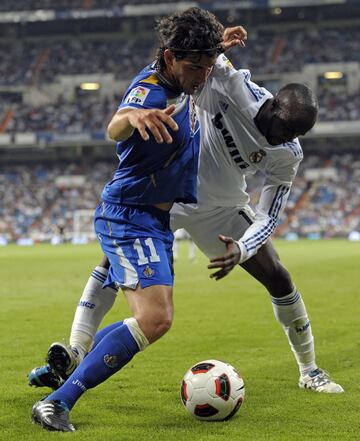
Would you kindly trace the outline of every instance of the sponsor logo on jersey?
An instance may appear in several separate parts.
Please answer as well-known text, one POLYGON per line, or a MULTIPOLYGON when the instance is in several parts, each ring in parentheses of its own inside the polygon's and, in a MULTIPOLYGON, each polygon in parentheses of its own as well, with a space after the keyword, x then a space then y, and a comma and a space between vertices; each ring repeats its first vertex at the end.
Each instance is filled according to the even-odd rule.
POLYGON ((150 89, 142 86, 137 86, 136 88, 132 89, 128 95, 128 96, 125 101, 125 103, 143 104, 146 98, 150 91, 150 89))
POLYGON ((103 359, 105 364, 109 367, 111 368, 115 368, 117 367, 119 363, 119 359, 118 356, 107 354, 106 354, 103 359))
POLYGON ((144 276, 149 278, 153 276, 155 272, 152 268, 147 265, 143 271, 143 274, 144 276))
POLYGON ((240 154, 239 150, 238 150, 233 138, 229 132, 224 125, 222 120, 223 116, 219 111, 212 120, 216 128, 221 131, 222 136, 232 158, 237 165, 242 169, 249 167, 249 164, 245 161, 243 159, 240 154))
POLYGON ((86 301, 80 301, 78 304, 78 306, 85 307, 90 309, 94 309, 96 305, 93 303, 86 301))
POLYGON ((250 162, 254 163, 258 163, 262 160, 265 155, 266 157, 266 153, 265 151, 261 149, 262 150, 256 151, 251 153, 249 157, 250 161, 250 162))

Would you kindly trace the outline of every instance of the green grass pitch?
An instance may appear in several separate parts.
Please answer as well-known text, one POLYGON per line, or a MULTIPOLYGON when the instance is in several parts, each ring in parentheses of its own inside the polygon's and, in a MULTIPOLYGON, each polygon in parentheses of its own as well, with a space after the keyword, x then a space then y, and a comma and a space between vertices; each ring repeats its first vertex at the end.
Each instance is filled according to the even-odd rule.
MULTIPOLYGON (((292 243, 279 241, 275 243, 284 263, 290 271, 306 303, 314 331, 318 364, 329 371, 347 392, 339 396, 325 395, 297 389, 298 374, 296 365, 282 330, 273 317, 271 303, 263 287, 240 269, 235 269, 226 279, 217 282, 209 278, 206 259, 199 253, 195 265, 188 262, 184 243, 176 267, 175 300, 175 319, 171 331, 152 347, 137 356, 120 372, 99 387, 86 393, 72 411, 71 418, 77 430, 75 434, 50 433, 30 423, 30 410, 33 403, 45 395, 45 389, 28 388, 26 375, 32 367, 42 364, 48 346, 52 341, 67 338, 76 303, 91 270, 100 260, 101 254, 98 245, 53 247, 44 245, 26 248, 11 246, 0 249, 1 262, 0 309, 1 331, 0 440, 40 440, 71 439, 78 440, 175 441, 242 440, 250 441, 359 440, 360 368, 360 292, 359 288, 360 244, 343 241, 296 242, 292 243), (185 371, 194 363, 207 358, 217 358, 230 362, 242 373, 246 387, 246 399, 239 413, 227 423, 205 423, 192 419, 183 408, 179 398, 179 385, 185 371)), ((102 325, 130 316, 123 297, 120 293, 114 307, 102 325)))

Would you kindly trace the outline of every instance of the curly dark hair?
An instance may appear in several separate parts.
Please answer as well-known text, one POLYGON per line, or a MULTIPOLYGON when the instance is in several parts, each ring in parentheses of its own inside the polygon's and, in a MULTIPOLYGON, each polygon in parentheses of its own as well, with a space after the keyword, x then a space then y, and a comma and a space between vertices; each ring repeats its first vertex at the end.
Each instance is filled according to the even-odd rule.
POLYGON ((159 20, 155 29, 158 33, 159 44, 156 56, 159 71, 164 71, 166 67, 163 56, 165 49, 171 49, 177 60, 191 57, 195 62, 204 54, 211 57, 219 53, 223 52, 222 45, 224 28, 214 15, 208 11, 196 7, 192 7, 182 12, 177 12, 159 20))

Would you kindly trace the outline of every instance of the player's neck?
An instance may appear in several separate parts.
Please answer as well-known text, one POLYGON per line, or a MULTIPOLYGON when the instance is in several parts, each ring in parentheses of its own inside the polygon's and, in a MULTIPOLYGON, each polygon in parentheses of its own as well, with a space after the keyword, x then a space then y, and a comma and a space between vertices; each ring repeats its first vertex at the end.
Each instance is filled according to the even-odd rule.
POLYGON ((157 71, 157 74, 162 84, 173 93, 177 96, 177 95, 181 95, 182 91, 183 92, 177 83, 167 71, 161 72, 157 71))
POLYGON ((263 136, 266 136, 267 133, 271 123, 272 118, 272 114, 270 110, 271 106, 271 100, 269 99, 261 106, 258 112, 254 118, 255 125, 263 136))

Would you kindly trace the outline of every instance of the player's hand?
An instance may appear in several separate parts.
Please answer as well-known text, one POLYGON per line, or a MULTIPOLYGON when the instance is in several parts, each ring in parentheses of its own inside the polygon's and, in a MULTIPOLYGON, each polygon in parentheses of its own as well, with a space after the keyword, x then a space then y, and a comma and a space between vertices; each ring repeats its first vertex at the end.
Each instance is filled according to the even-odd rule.
POLYGON ((247 38, 247 32, 244 27, 240 26, 236 26, 234 27, 226 28, 223 35, 223 47, 225 52, 231 48, 237 45, 242 46, 240 47, 245 47, 247 38))
POLYGON ((208 265, 208 269, 219 268, 221 269, 211 274, 209 278, 215 278, 215 280, 219 280, 226 276, 235 266, 239 263, 241 255, 239 246, 235 240, 230 237, 219 235, 219 240, 223 242, 226 246, 226 252, 221 256, 210 259, 210 264, 208 265))
POLYGON ((163 110, 157 109, 136 109, 128 113, 128 120, 131 126, 138 130, 143 140, 148 142, 149 138, 148 130, 153 135, 157 143, 161 143, 165 142, 171 144, 173 140, 167 128, 168 125, 174 131, 178 130, 178 126, 174 119, 170 116, 175 109, 175 105, 173 104, 163 110))

